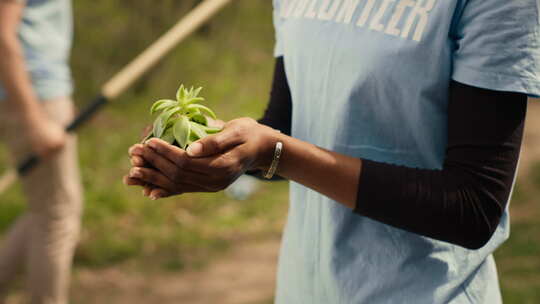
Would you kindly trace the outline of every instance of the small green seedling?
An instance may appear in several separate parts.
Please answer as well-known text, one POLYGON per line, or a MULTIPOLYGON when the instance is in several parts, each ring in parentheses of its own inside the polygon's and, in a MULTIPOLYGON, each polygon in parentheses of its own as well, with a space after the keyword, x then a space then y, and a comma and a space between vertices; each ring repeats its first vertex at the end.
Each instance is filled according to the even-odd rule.
POLYGON ((176 94, 176 100, 165 99, 156 101, 152 106, 150 110, 151 114, 160 113, 154 122, 152 131, 145 139, 145 141, 150 138, 155 137, 159 138, 169 143, 185 149, 192 143, 211 134, 219 133, 222 129, 209 126, 209 118, 216 119, 215 113, 206 106, 199 104, 205 99, 198 96, 203 87, 195 89, 192 86, 190 90, 181 85, 176 94))

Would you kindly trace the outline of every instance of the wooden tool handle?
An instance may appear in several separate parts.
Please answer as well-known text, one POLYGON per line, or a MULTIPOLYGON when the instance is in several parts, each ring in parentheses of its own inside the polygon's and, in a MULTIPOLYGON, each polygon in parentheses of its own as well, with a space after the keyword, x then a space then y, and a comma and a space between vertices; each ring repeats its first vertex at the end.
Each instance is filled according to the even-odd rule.
POLYGON ((116 98, 119 95, 151 67, 153 66, 177 44, 187 37, 214 15, 224 6, 232 0, 205 0, 195 8, 171 29, 105 84, 101 93, 109 100, 116 98))

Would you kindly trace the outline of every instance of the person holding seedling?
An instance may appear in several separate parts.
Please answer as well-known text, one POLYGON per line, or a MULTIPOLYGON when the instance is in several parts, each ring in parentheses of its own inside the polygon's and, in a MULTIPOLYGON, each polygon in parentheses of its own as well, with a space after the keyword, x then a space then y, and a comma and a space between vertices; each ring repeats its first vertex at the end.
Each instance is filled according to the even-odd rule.
POLYGON ((335 0, 316 1, 274 0, 274 16, 277 40, 275 77, 269 106, 261 122, 248 118, 235 119, 224 124, 221 131, 180 147, 156 138, 130 148, 133 167, 124 182, 145 187, 147 195, 155 199, 190 192, 207 192, 222 190, 244 172, 258 172, 268 178, 276 174, 291 181, 290 207, 279 260, 276 303, 480 303, 502 303, 493 253, 509 236, 508 203, 515 177, 522 137, 528 96, 540 96, 540 27, 538 22, 539 2, 535 0, 512 1, 456 0, 345 1, 335 0))
POLYGON ((0 303, 6 295, 10 284, 21 266, 26 266, 30 303, 60 304, 68 303, 68 289, 72 258, 79 234, 82 203, 82 194, 77 162, 76 141, 75 136, 64 133, 64 127, 73 119, 74 109, 71 99, 72 83, 68 64, 72 35, 72 21, 71 2, 67 0, 0 0, 0 136, 17 163, 32 153, 38 153, 44 161, 27 176, 22 177, 23 188, 28 200, 27 212, 17 220, 1 244, 0 255, 0 303))

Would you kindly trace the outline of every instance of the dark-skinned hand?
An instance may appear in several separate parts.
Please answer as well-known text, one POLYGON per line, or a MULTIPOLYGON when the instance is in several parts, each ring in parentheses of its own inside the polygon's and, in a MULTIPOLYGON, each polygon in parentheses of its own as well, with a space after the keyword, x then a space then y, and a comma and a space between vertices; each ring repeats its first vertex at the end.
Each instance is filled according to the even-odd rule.
POLYGON ((187 151, 156 138, 151 139, 143 144, 136 144, 129 149, 132 167, 128 175, 124 177, 124 184, 132 186, 140 186, 145 187, 144 194, 153 199, 157 199, 192 192, 215 192, 223 190, 248 170, 266 168, 271 162, 275 145, 279 132, 263 125, 250 118, 239 118, 225 124, 221 132, 204 138, 190 145, 187 151))

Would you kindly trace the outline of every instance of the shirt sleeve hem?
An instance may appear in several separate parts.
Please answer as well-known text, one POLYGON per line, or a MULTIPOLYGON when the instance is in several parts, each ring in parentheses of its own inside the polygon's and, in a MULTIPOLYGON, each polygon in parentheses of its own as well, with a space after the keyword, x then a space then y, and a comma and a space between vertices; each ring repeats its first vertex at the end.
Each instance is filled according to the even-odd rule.
POLYGON ((283 52, 282 48, 281 43, 277 42, 274 48, 274 52, 273 53, 275 58, 278 58, 283 56, 283 52))
POLYGON ((490 90, 521 93, 526 94, 530 97, 536 98, 540 97, 540 81, 536 79, 532 79, 527 77, 521 76, 505 75, 505 74, 481 71, 476 70, 466 66, 460 65, 456 65, 452 75, 452 79, 458 82, 468 85, 490 90))

